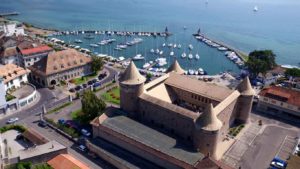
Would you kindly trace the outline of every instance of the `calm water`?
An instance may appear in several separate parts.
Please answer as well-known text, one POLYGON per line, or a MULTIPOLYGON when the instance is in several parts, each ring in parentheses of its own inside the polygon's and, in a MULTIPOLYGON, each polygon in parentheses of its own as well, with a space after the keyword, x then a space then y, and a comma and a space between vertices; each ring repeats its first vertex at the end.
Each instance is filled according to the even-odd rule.
MULTIPOLYGON (((255 49, 271 49, 275 51, 278 63, 297 65, 300 61, 300 0, 294 0, 209 0, 207 5, 204 0, 170 0, 166 1, 156 0, 49 0, 20 0, 16 1, 8 0, 0 0, 0 11, 18 11, 22 14, 13 18, 31 23, 43 27, 49 27, 63 30, 76 29, 100 29, 150 31, 163 31, 166 25, 175 35, 167 39, 157 38, 158 40, 146 39, 143 44, 138 47, 139 53, 143 53, 156 46, 157 42, 160 46, 163 41, 181 43, 182 45, 192 43, 195 48, 193 52, 195 54, 197 50, 202 58, 198 61, 195 60, 191 61, 179 59, 185 68, 194 67, 192 68, 202 67, 211 74, 226 70, 238 71, 237 67, 225 58, 224 54, 195 41, 191 36, 200 26, 204 33, 213 38, 224 42, 246 52, 249 52, 255 49), (255 13, 253 9, 257 4, 259 11, 255 13), (184 26, 188 26, 186 32, 181 28, 184 26)), ((118 53, 115 55, 131 55, 135 53, 135 46, 126 54, 118 53)), ((174 51, 179 55, 183 52, 181 51, 174 51)))

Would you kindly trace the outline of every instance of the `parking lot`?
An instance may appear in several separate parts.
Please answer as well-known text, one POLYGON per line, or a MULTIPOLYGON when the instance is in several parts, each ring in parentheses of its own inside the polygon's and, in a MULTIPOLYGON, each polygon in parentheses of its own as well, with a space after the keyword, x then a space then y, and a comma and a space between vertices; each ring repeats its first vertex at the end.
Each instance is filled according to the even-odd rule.
POLYGON ((242 157, 247 150, 251 145, 254 140, 261 129, 261 127, 256 124, 252 123, 254 124, 248 124, 251 125, 247 128, 244 129, 247 130, 240 134, 242 134, 230 148, 224 155, 222 160, 229 165, 235 168, 238 168, 240 165, 240 163, 239 163, 242 157))
POLYGON ((295 148, 297 145, 298 141, 299 140, 294 137, 288 136, 286 136, 284 140, 281 145, 281 146, 276 155, 278 157, 283 160, 287 160, 291 154, 295 149, 295 148))

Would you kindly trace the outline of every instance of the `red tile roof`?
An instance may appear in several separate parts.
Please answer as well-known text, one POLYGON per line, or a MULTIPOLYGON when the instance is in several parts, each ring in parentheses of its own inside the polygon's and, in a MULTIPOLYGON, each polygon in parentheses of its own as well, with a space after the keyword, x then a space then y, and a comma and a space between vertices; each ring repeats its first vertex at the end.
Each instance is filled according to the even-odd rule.
POLYGON ((23 55, 27 55, 31 54, 45 52, 50 51, 53 49, 46 45, 42 45, 44 46, 40 46, 28 49, 21 50, 21 54, 23 55))
POLYGON ((267 97, 270 98, 281 101, 286 102, 286 103, 300 107, 300 92, 295 90, 282 87, 275 86, 271 86, 271 87, 266 88, 262 90, 259 94, 261 96, 267 97))
POLYGON ((76 159, 72 156, 68 154, 60 154, 49 161, 47 162, 52 168, 57 169, 90 169, 87 165, 76 159))

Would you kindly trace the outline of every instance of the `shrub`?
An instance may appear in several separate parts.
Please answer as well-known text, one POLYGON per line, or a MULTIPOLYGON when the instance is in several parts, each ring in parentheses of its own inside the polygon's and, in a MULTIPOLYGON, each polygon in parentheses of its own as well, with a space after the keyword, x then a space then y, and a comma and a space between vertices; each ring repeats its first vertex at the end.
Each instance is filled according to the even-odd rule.
POLYGON ((17 169, 31 169, 32 163, 30 162, 20 162, 18 163, 17 163, 16 167, 17 165, 17 169))
POLYGON ((6 125, 8 126, 4 126, 0 128, 0 133, 3 133, 9 130, 19 130, 17 131, 24 133, 22 132, 26 131, 26 128, 24 126, 18 125, 6 125))

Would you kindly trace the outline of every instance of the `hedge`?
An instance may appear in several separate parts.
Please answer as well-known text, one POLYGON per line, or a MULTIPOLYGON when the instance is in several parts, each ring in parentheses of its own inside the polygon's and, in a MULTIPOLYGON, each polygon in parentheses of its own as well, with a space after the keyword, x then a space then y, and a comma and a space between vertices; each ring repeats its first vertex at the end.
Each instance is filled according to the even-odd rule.
POLYGON ((0 128, 0 133, 3 133, 9 130, 18 130, 18 131, 23 133, 24 131, 25 133, 26 129, 24 126, 18 125, 6 125, 8 126, 4 126, 0 128))

